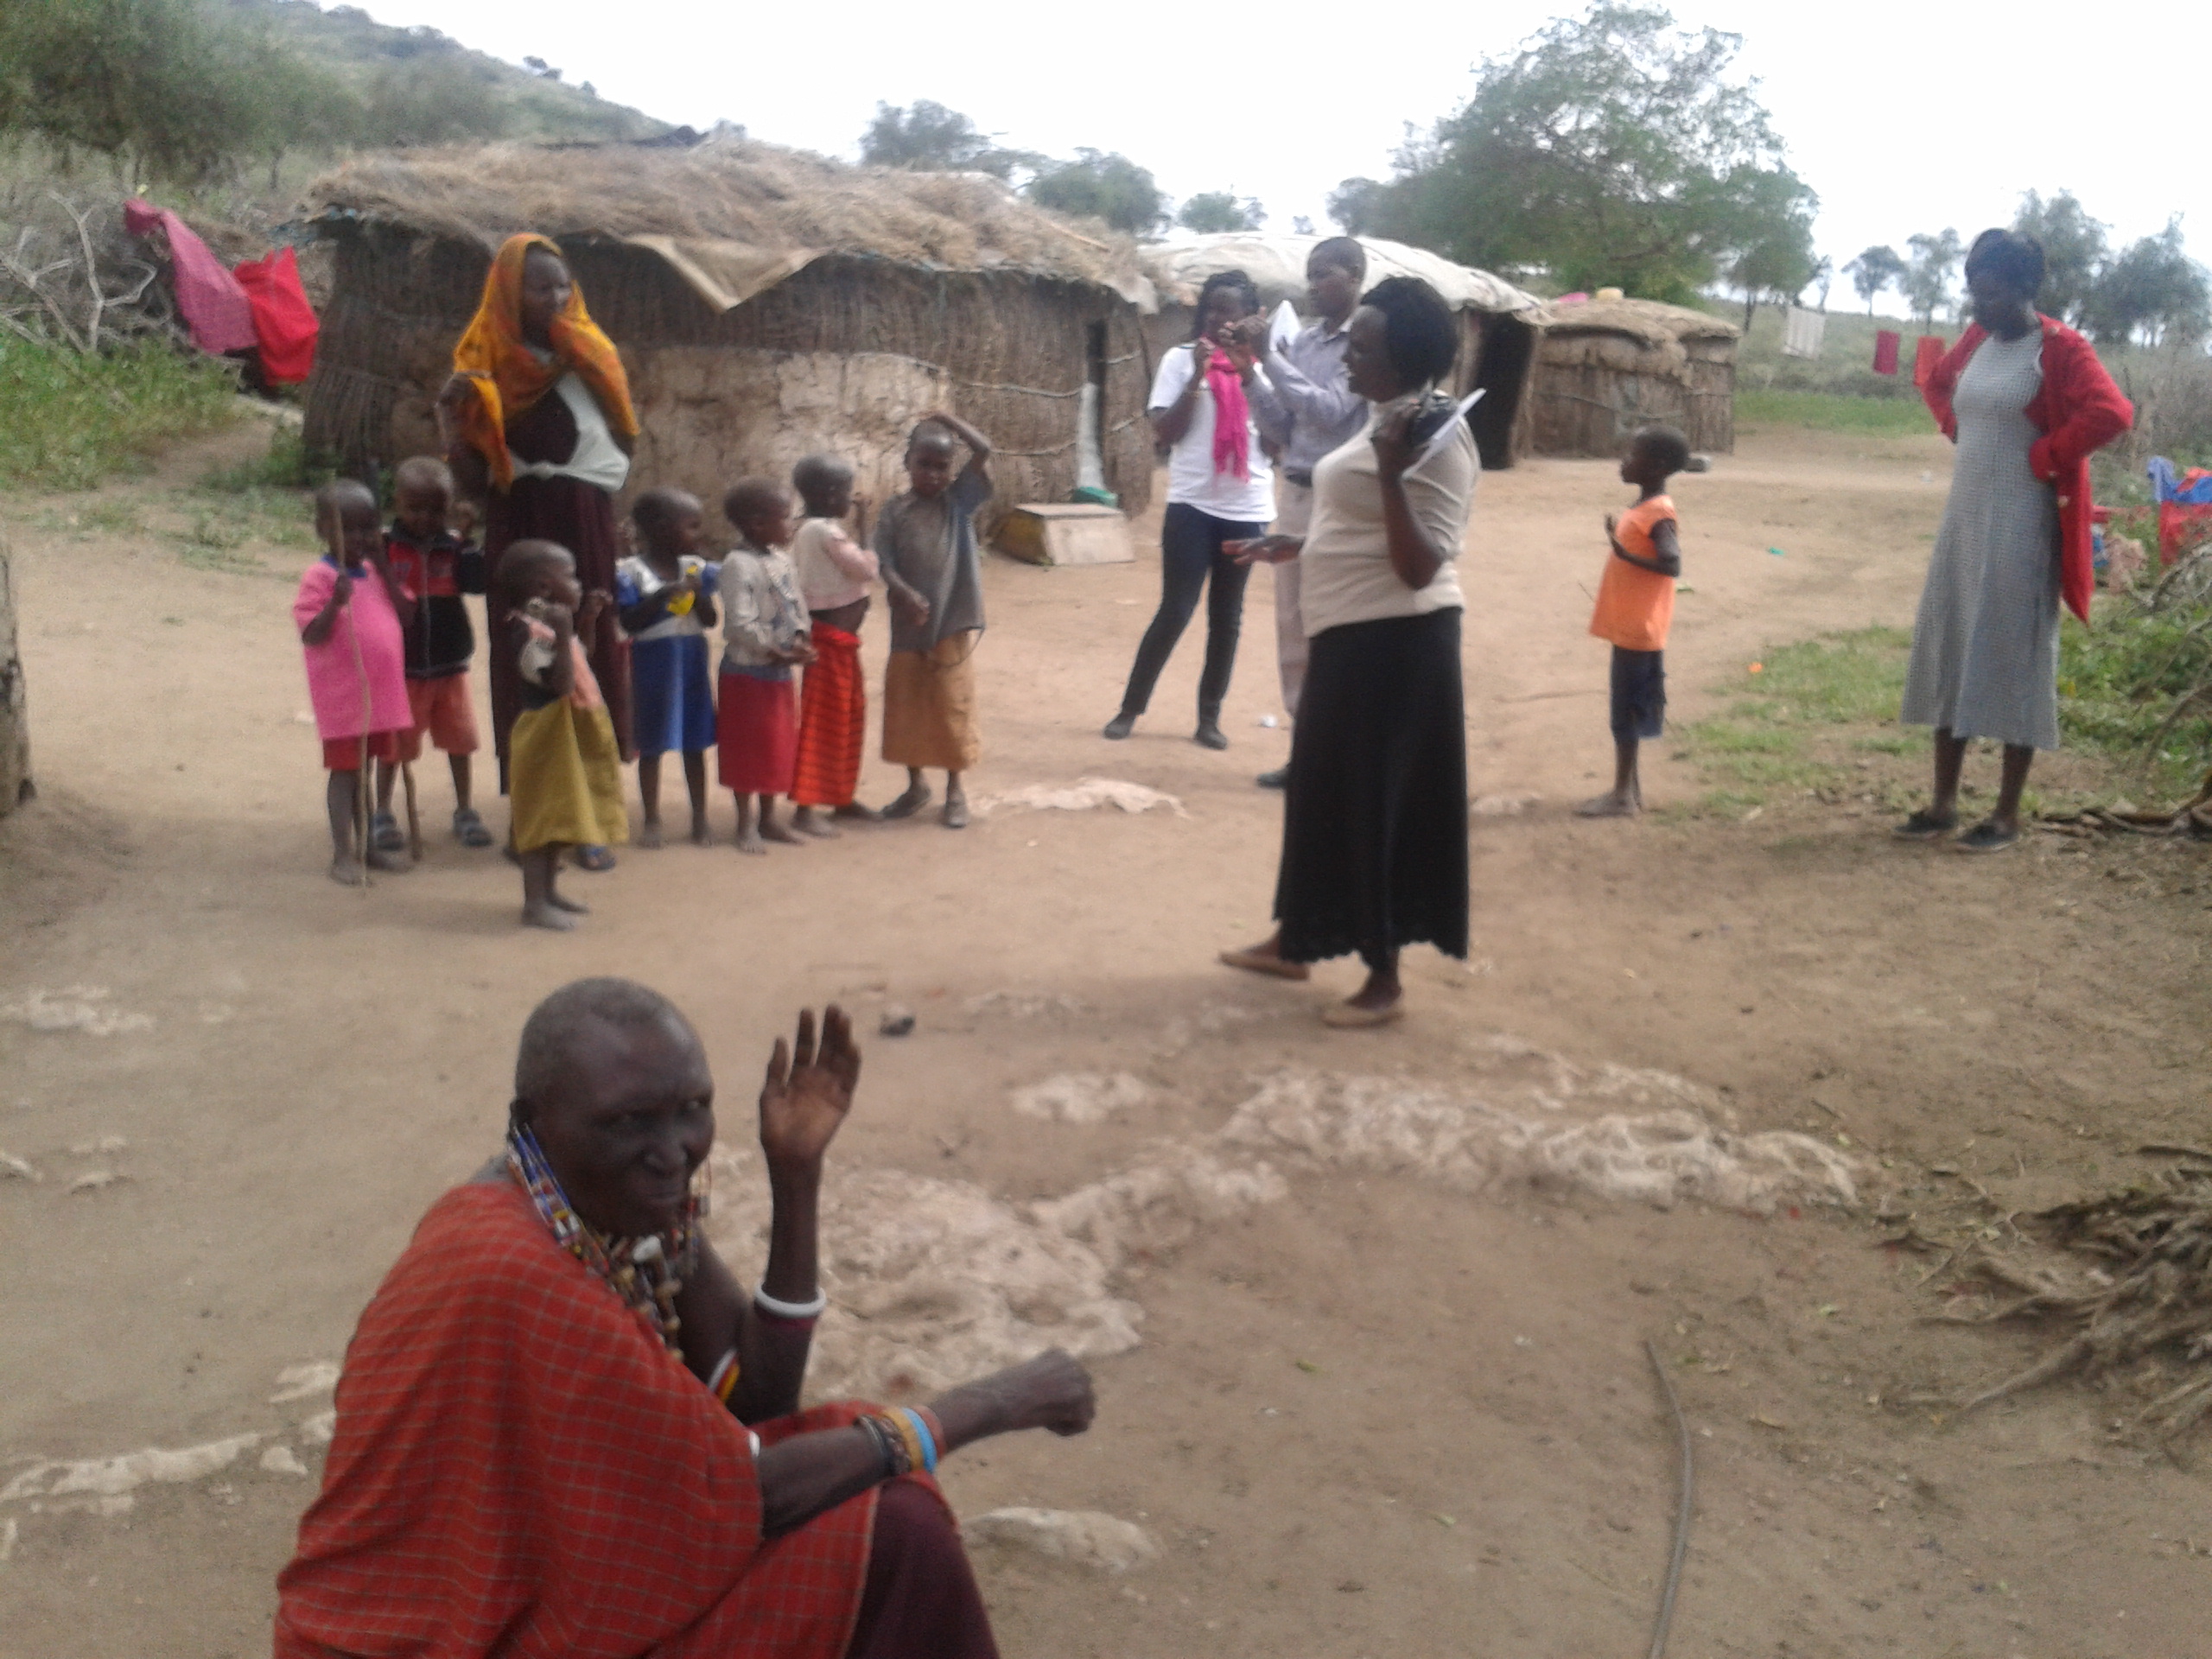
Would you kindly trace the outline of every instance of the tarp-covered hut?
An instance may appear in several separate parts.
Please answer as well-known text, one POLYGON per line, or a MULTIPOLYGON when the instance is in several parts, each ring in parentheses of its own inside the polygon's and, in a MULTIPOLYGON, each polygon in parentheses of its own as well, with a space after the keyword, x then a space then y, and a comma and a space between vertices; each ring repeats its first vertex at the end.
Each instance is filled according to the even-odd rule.
POLYGON ((1699 453, 1732 453, 1735 360, 1739 330, 1726 321, 1700 311, 1646 300, 1617 299, 1548 305, 1537 318, 1541 333, 1531 396, 1535 451, 1548 456, 1617 455, 1624 439, 1643 425, 1661 422, 1679 427, 1699 453))
MULTIPOLYGON (((1367 256, 1367 283, 1401 275, 1421 277, 1435 288, 1461 318, 1462 343, 1451 390, 1460 397, 1480 385, 1485 395, 1469 416, 1484 465, 1492 468, 1509 467, 1529 448, 1524 395, 1536 336, 1529 321, 1541 308, 1541 302, 1490 273, 1454 264, 1428 251, 1386 239, 1360 238, 1367 256)), ((1188 339, 1194 322, 1192 307, 1205 278, 1222 270, 1242 269, 1253 278, 1268 311, 1287 300, 1303 313, 1306 307, 1306 266, 1319 237, 1237 232, 1149 246, 1141 251, 1144 267, 1158 292, 1159 309, 1145 323, 1152 359, 1188 339)))
POLYGON ((552 149, 513 145, 423 149, 354 157, 311 187, 308 207, 318 234, 334 246, 334 279, 308 399, 305 442, 350 471, 435 448, 433 404, 498 245, 521 230, 550 235, 564 249, 594 315, 621 350, 642 425, 632 486, 679 485, 715 503, 728 483, 749 473, 784 476, 802 454, 827 449, 855 463, 862 491, 880 501, 905 486, 899 463, 910 425, 931 405, 946 405, 993 436, 999 503, 1066 500, 1084 469, 1080 431, 1091 436, 1097 475, 1134 511, 1148 500, 1153 465, 1138 302, 1152 297, 1129 242, 1091 226, 1078 229, 1030 207, 987 176, 863 169, 754 142, 676 149, 618 145, 552 149))

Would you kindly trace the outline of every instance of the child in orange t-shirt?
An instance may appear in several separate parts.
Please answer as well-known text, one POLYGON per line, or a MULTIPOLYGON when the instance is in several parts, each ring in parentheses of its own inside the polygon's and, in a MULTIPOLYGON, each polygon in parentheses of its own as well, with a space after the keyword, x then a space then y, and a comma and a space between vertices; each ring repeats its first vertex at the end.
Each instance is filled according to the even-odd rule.
POLYGON ((1669 478, 1687 467, 1690 452, 1683 434, 1670 426, 1645 427, 1632 438, 1620 464, 1619 476, 1641 492, 1634 508, 1605 521, 1611 548, 1590 627, 1590 633, 1611 643, 1611 722, 1617 749, 1614 788, 1577 806, 1578 817, 1633 817, 1642 810, 1638 758, 1640 741, 1661 735, 1665 706, 1663 652, 1681 565, 1675 505, 1664 491, 1669 478))

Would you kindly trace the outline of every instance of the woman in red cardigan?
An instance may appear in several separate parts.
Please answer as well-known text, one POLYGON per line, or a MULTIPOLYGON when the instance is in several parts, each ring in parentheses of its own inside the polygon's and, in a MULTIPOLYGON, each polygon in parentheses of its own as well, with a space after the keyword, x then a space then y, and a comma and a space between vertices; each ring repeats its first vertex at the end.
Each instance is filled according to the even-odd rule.
POLYGON ((1894 830, 1904 840, 1937 841, 1956 828, 1956 797, 1967 741, 1980 736, 2005 745, 1999 795, 1992 814, 1955 843, 1961 852, 1998 852, 2018 842, 2019 798, 2037 749, 2057 747, 2056 677, 2060 600, 2086 622, 2092 585, 2089 455, 2131 426, 2133 410, 2081 334, 2033 308, 2045 264, 2041 245, 2026 235, 1992 229, 1975 239, 1965 265, 1974 322, 1933 373, 1923 393, 1942 430, 1959 447, 1952 485, 1916 622, 1901 720, 1934 727, 1934 798, 1894 830))

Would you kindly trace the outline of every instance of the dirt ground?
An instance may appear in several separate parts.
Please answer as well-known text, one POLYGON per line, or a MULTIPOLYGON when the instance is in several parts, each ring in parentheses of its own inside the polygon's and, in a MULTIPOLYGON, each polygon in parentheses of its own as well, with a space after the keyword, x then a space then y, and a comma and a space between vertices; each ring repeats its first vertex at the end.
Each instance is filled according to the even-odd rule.
MULTIPOLYGON (((1250 779, 1281 760, 1267 576, 1255 577, 1224 755, 1188 742, 1199 641, 1187 637, 1135 740, 1099 741, 1158 583, 1146 524, 1135 565, 1054 572, 990 561, 979 795, 1103 775, 1173 793, 1188 814, 997 810, 957 836, 925 820, 755 861, 722 846, 627 853, 612 874, 571 878, 595 913, 571 937, 520 930, 513 873, 434 832, 425 863, 360 895, 327 882, 321 791, 287 609, 303 550, 256 543, 195 568, 178 555, 191 480, 264 442, 248 428, 92 497, 10 499, 41 799, 0 831, 1 1148, 43 1178, 0 1177, 10 1276, 0 1344, 0 1659, 265 1653, 273 1585, 320 1460, 307 1420, 327 1398, 269 1403, 285 1368, 339 1358, 358 1313, 427 1205, 497 1145, 516 1030, 538 996, 581 973, 625 973, 667 989, 694 1015, 724 1080, 724 1138, 742 1145, 753 1070, 800 1005, 911 1006, 914 1035, 874 1039, 839 1170, 894 1194, 923 1178, 1014 1212, 1235 1126, 1255 1090, 1286 1076, 1527 1107, 1587 1128, 1611 1089, 1675 1095, 1738 1148, 1788 1130, 1858 1160, 1855 1205, 1635 1203, 1575 1179, 1453 1174, 1409 1153, 1271 1157, 1278 1185, 1121 1233, 1109 1286, 1141 1341, 1095 1359, 1102 1410, 1087 1438, 994 1442, 950 1466, 956 1505, 1106 1511, 1147 1529, 1162 1556, 1121 1577, 994 1547, 977 1562, 1008 1656, 1588 1656, 1643 1652, 1669 1551, 1676 1442, 1643 1346, 1654 1341, 1694 1432, 1697 1507, 1670 1651, 1681 1655, 2202 1656, 2212 1553, 2200 1447, 2167 1458, 2110 1433, 2126 1401, 2059 1387, 1961 1418, 1951 1404, 2038 1352, 2034 1336, 1934 1324, 1936 1261, 1882 1242, 1910 1227, 1948 1238, 2142 1173, 2145 1142, 2206 1143, 2208 868, 2201 851, 2038 838, 1985 861, 1894 844, 1870 808, 1786 803, 1747 823, 1682 817, 1589 825, 1565 810, 1607 772, 1603 648, 1582 632, 1618 485, 1605 463, 1541 461, 1481 480, 1465 560, 1470 772, 1476 794, 1537 798, 1474 823, 1472 960, 1408 957, 1409 1020, 1383 1034, 1329 1033, 1314 1014, 1357 976, 1339 963, 1303 988, 1246 982, 1211 958, 1266 931, 1281 805, 1250 779), (264 1436, 194 1479, 137 1484, 129 1467, 59 1494, 41 1464, 264 1436), (1070 1073, 1133 1077, 1120 1110, 1086 1123, 1014 1110, 1014 1090, 1070 1073)), ((1942 444, 1773 431, 1678 487, 1689 572, 1669 654, 1681 719, 1770 644, 1910 615, 1948 474, 1942 444)), ((1653 803, 1694 799, 1701 781, 1654 746, 1653 803)), ((447 782, 423 767, 428 823, 444 823, 447 782)))

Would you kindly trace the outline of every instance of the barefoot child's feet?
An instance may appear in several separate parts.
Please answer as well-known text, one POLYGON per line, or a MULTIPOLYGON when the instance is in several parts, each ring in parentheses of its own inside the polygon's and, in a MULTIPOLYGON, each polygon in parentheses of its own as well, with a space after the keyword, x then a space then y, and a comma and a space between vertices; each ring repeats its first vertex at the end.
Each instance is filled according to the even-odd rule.
POLYGON ((637 846, 645 849, 659 849, 664 846, 662 827, 658 820, 646 820, 641 825, 635 840, 637 846))
POLYGON ((837 818, 868 823, 880 822, 884 815, 880 811, 853 800, 836 808, 833 816, 837 818))
POLYGON ((702 811, 695 814, 690 829, 690 838, 693 844, 702 847, 712 845, 711 830, 707 815, 702 811))
POLYGON ((824 839, 838 838, 841 833, 827 817, 823 817, 818 809, 811 806, 800 806, 795 811, 792 821, 792 828, 802 834, 824 839))
POLYGON ((365 872, 360 861, 351 854, 334 855, 327 871, 332 880, 346 887, 359 887, 364 884, 365 872))
POLYGON ((1573 809, 1575 817, 1588 818, 1630 817, 1639 815, 1642 810, 1640 801, 1632 795, 1626 795, 1616 790, 1582 802, 1573 809))
POLYGON ((588 904, 556 890, 549 893, 545 901, 554 908, 573 916, 587 916, 591 912, 588 904))
POLYGON ((764 816, 759 832, 763 840, 780 845, 802 846, 805 844, 805 837, 795 832, 791 825, 764 816))
POLYGON ((522 925, 552 931, 574 931, 579 924, 576 916, 549 901, 541 901, 524 905, 521 915, 522 925))

